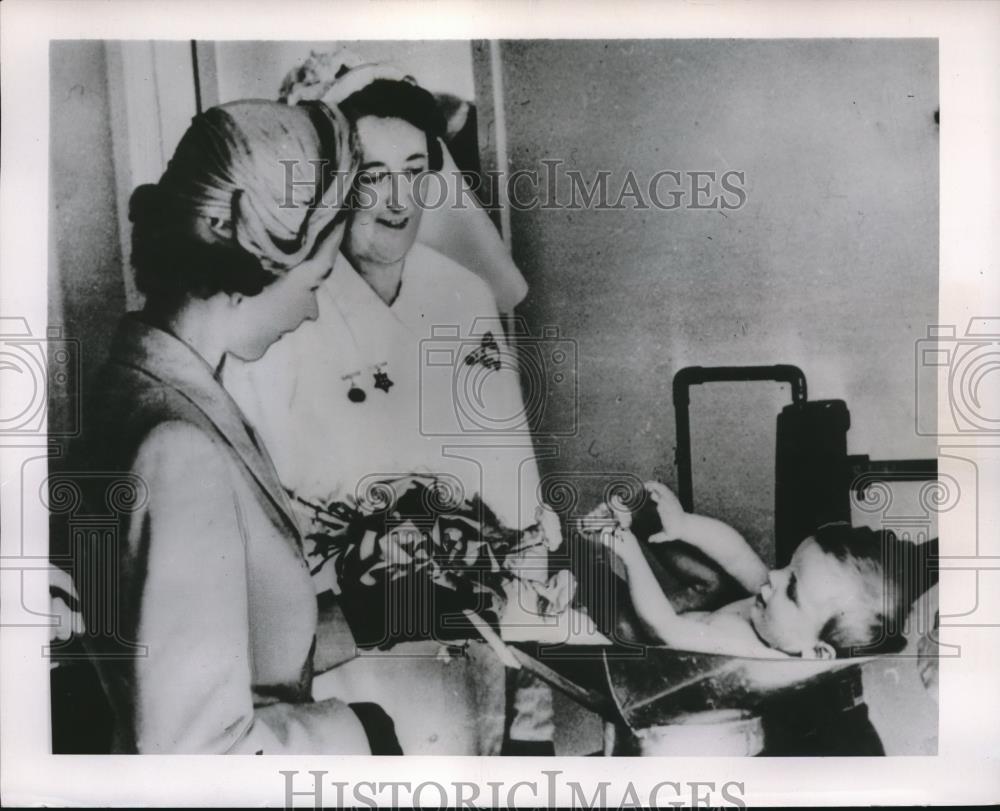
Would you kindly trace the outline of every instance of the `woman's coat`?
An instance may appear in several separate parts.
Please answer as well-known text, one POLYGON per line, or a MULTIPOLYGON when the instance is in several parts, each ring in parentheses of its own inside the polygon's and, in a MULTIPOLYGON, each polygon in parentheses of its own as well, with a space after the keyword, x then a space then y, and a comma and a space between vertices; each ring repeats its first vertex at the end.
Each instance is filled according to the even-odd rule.
POLYGON ((83 571, 104 573, 78 583, 88 625, 90 646, 116 714, 116 750, 126 752, 161 753, 328 754, 369 752, 366 736, 355 714, 339 700, 311 703, 312 658, 317 612, 315 593, 302 552, 299 531, 269 458, 248 428, 238 408, 217 381, 208 365, 182 341, 133 317, 125 318, 115 339, 100 389, 100 405, 92 423, 85 470, 121 472, 137 485, 136 498, 118 511, 117 536, 99 548, 93 538, 79 552, 91 561, 83 571), (98 605, 112 601, 111 624, 98 618, 98 605))

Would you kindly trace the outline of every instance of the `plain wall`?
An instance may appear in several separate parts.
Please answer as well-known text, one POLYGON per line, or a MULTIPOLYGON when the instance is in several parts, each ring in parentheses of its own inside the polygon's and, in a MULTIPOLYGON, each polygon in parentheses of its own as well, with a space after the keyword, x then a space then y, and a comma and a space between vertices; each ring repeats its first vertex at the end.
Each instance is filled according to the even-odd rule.
POLYGON ((50 431, 55 433, 67 424, 69 410, 79 408, 79 393, 92 390, 94 377, 103 364, 119 317, 125 310, 125 292, 119 236, 105 45, 99 41, 77 41, 53 42, 50 52, 50 217, 49 326, 60 326, 66 338, 79 342, 80 376, 73 374, 62 384, 54 376, 50 382, 50 431))

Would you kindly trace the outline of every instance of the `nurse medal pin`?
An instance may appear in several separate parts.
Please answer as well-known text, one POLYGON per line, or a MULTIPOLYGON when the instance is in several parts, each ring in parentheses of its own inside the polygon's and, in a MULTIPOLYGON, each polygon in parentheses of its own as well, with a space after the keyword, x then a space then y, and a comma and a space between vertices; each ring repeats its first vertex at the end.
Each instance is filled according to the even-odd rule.
POLYGON ((348 399, 354 403, 361 403, 365 401, 367 396, 364 390, 359 387, 355 384, 354 379, 362 373, 358 371, 353 373, 342 376, 342 380, 350 381, 350 386, 347 393, 348 399))
POLYGON ((374 388, 379 389, 388 394, 390 388, 395 384, 390 378, 384 370, 384 368, 388 363, 385 362, 375 365, 374 378, 374 388))

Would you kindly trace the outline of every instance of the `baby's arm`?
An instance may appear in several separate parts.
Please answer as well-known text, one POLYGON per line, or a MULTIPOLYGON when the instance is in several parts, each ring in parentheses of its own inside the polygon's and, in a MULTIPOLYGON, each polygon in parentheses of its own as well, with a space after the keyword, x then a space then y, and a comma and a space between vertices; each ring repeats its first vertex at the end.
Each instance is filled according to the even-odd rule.
POLYGON ((721 611, 706 615, 678 615, 663 592, 644 555, 635 536, 627 530, 621 529, 615 534, 617 551, 627 570, 632 603, 643 624, 665 645, 680 650, 741 656, 763 657, 786 656, 761 642, 745 617, 733 612, 721 611))
POLYGON ((719 520, 691 513, 686 513, 673 493, 660 482, 649 482, 645 485, 655 503, 664 530, 650 537, 651 542, 683 540, 700 549, 719 564, 751 594, 755 593, 767 582, 768 569, 754 550, 736 530, 719 520))
POLYGON ((698 649, 700 644, 704 644, 703 636, 704 628, 699 624, 677 614, 662 589, 640 547, 637 539, 628 529, 619 529, 614 533, 615 549, 626 568, 631 599, 639 617, 652 633, 667 645, 681 649, 698 649))

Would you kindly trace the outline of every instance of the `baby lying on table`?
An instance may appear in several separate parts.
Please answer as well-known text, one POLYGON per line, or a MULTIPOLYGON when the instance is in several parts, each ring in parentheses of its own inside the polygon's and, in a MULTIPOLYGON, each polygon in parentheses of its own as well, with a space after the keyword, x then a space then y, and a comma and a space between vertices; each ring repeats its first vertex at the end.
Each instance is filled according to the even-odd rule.
POLYGON ((919 556, 911 542, 897 540, 890 531, 879 532, 842 523, 826 524, 800 544, 787 567, 770 571, 737 530, 716 519, 685 512, 673 493, 661 482, 646 483, 664 529, 650 538, 651 542, 682 540, 697 547, 730 573, 751 596, 712 612, 676 613, 653 573, 630 527, 630 514, 617 511, 618 529, 603 534, 627 568, 631 599, 641 620, 663 643, 677 649, 757 657, 833 658, 849 656, 877 644, 879 652, 898 651, 906 644, 901 632, 911 602, 902 589, 902 571, 891 571, 882 560, 912 565, 919 556))

